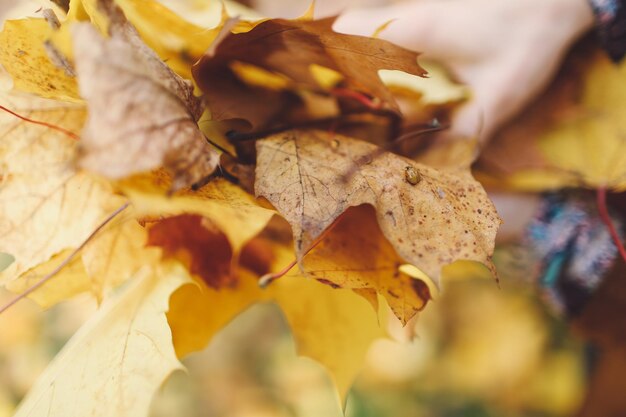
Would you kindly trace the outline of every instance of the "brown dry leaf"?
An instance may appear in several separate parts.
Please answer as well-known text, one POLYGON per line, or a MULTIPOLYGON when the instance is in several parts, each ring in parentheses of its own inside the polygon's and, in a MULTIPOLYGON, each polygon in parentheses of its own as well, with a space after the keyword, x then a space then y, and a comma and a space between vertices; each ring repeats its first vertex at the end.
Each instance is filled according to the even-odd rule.
POLYGON ((202 112, 199 101, 193 94, 193 86, 175 74, 140 39, 134 28, 124 21, 110 25, 111 37, 105 40, 91 24, 76 24, 73 29, 76 66, 81 94, 88 102, 89 116, 82 135, 80 165, 88 169, 114 179, 152 170, 163 166, 173 174, 172 190, 198 182, 212 173, 219 162, 218 153, 208 143, 198 128, 196 122, 202 112))
POLYGON ((184 214, 161 220, 150 226, 148 244, 152 246, 157 246, 161 248, 165 256, 175 258, 184 264, 192 275, 199 277, 210 287, 217 289, 227 285, 233 281, 230 269, 233 253, 226 235, 212 222, 208 219, 197 215, 184 214))
POLYGON ((399 269, 404 262, 385 238, 377 225, 374 211, 371 206, 365 205, 348 209, 341 217, 319 244, 302 260, 302 268, 304 273, 336 288, 346 288, 355 290, 373 304, 376 310, 378 303, 376 292, 383 296, 396 316, 405 324, 419 311, 424 308, 431 297, 429 288, 425 282, 403 274, 399 269))
POLYGON ((284 92, 249 86, 236 77, 231 65, 239 63, 258 68, 269 76, 273 74, 283 77, 294 87, 315 91, 323 90, 312 69, 314 65, 332 70, 343 76, 344 87, 370 96, 380 100, 383 108, 394 111, 399 111, 390 92, 379 77, 378 71, 382 69, 398 70, 422 76, 426 73, 417 63, 417 53, 401 48, 383 40, 337 33, 332 30, 333 18, 318 20, 298 19, 294 20, 274 19, 262 22, 246 33, 232 34, 210 49, 193 68, 194 78, 204 93, 215 120, 238 118, 246 119, 256 128, 274 117, 280 116, 284 121, 282 111, 290 102, 284 92))
MULTIPOLYGON (((438 283, 441 267, 458 260, 471 260, 480 262, 493 269, 491 261, 495 236, 500 220, 493 205, 481 185, 472 178, 469 172, 442 172, 384 151, 371 144, 322 131, 303 131, 295 130, 272 136, 257 142, 256 192, 269 200, 292 226, 297 254, 300 261, 315 239, 349 207, 368 203, 376 208, 378 222, 385 236, 401 258, 417 267, 438 283)), ((359 251, 356 246, 348 250, 358 255, 359 251)))

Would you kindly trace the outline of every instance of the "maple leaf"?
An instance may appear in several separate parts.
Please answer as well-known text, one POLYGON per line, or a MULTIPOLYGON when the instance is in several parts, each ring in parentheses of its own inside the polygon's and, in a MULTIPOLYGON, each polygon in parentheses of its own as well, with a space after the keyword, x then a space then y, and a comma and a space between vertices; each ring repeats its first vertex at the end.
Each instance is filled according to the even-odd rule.
POLYGON ((116 185, 130 200, 138 218, 150 218, 166 216, 173 216, 185 214, 198 214, 206 217, 216 224, 227 237, 234 252, 238 253, 244 245, 265 228, 270 219, 275 215, 275 211, 262 207, 253 197, 237 186, 223 179, 216 179, 196 190, 184 189, 167 196, 167 191, 171 189, 172 178, 161 170, 152 173, 136 176, 120 181, 116 185))
POLYGON ((366 205, 348 209, 318 244, 302 259, 302 269, 304 273, 334 288, 345 288, 352 289, 367 299, 377 310, 378 304, 377 293, 383 296, 396 316, 404 325, 419 311, 424 308, 431 297, 430 290, 424 281, 410 277, 399 270, 404 261, 382 234, 376 222, 372 208, 366 205))
POLYGON ((205 17, 208 21, 217 20, 217 24, 213 29, 196 25, 181 17, 159 2, 148 0, 117 0, 113 3, 109 0, 71 0, 67 18, 68 21, 90 21, 99 28, 102 33, 108 33, 112 18, 111 10, 117 7, 137 30, 143 41, 171 68, 183 77, 191 79, 191 66, 213 42, 219 33, 225 20, 224 14, 220 14, 220 7, 211 8, 211 15, 205 17))
POLYGON ((118 416, 127 415, 147 415, 152 397, 168 375, 182 366, 176 357, 171 340, 171 334, 165 315, 171 293, 190 279, 183 268, 175 264, 162 264, 142 271, 124 291, 109 301, 77 332, 40 377, 18 408, 15 416, 70 415, 118 416))
POLYGON ((307 131, 295 130, 257 141, 256 193, 268 199, 292 227, 298 260, 310 249, 315 239, 349 207, 368 203, 376 208, 378 222, 383 233, 400 256, 407 262, 413 264, 437 282, 442 267, 457 260, 475 260, 493 268, 490 260, 495 236, 500 219, 482 187, 468 174, 439 171, 388 152, 380 152, 375 145, 322 131, 307 131), (274 168, 279 163, 282 169, 274 168))
MULTIPOLYGON (((379 325, 377 314, 364 299, 347 289, 336 289, 304 277, 295 271, 277 281, 265 290, 260 289, 257 283, 258 276, 243 268, 238 269, 238 281, 231 286, 222 288, 218 291, 201 282, 196 285, 183 286, 172 295, 168 317, 177 354, 181 357, 203 348, 219 330, 251 305, 258 302, 275 302, 283 312, 292 330, 299 354, 313 358, 326 367, 337 387, 341 405, 345 400, 346 394, 362 364, 369 347, 374 340, 385 335, 379 325)), ((268 268, 272 269, 284 265, 293 254, 287 247, 262 241, 262 246, 270 255, 268 268)))
POLYGON ((136 173, 148 171, 163 166, 174 174, 173 190, 201 181, 214 171, 218 163, 218 154, 208 143, 197 127, 196 121, 201 115, 200 104, 194 96, 192 85, 176 75, 140 40, 135 30, 125 22, 117 22, 111 26, 112 33, 110 39, 104 39, 90 24, 76 24, 73 30, 75 57, 81 95, 88 101, 89 115, 82 135, 80 165, 111 178, 120 178, 136 173))
POLYGON ((271 75, 283 77, 296 88, 317 91, 324 90, 315 72, 311 69, 313 65, 336 72, 342 77, 344 88, 380 99, 383 107, 397 113, 398 108, 390 92, 377 74, 380 69, 395 69, 422 76, 426 73, 417 63, 417 53, 401 48, 383 40, 337 33, 332 30, 333 18, 318 20, 299 19, 295 20, 271 19, 258 24, 248 32, 231 34, 212 46, 193 68, 194 78, 203 92, 215 120, 241 118, 250 122, 256 129, 278 117, 285 121, 284 112, 293 101, 293 97, 281 91, 273 91, 246 85, 233 71, 232 64, 241 63, 255 67, 265 72, 266 79, 271 75))
POLYGON ((112 415, 145 413, 153 392, 171 371, 179 368, 171 343, 179 357, 205 346, 209 339, 240 312, 255 302, 277 302, 292 327, 299 351, 329 368, 343 400, 372 340, 382 335, 375 308, 380 293, 404 324, 431 298, 428 285, 401 272, 401 264, 410 261, 437 280, 441 267, 462 258, 488 264, 498 219, 483 190, 464 169, 441 172, 348 137, 320 131, 291 131, 257 141, 256 193, 265 196, 290 223, 300 263, 307 275, 294 270, 262 291, 257 277, 286 266, 294 257, 290 236, 283 240, 270 220, 276 213, 238 186, 219 179, 199 187, 218 165, 218 156, 196 125, 203 110, 191 83, 176 74, 189 75, 189 60, 209 46, 209 51, 194 69, 195 78, 206 93, 213 119, 245 118, 257 127, 267 123, 335 117, 350 104, 366 108, 361 128, 375 130, 374 112, 400 119, 397 103, 378 75, 386 67, 424 76, 414 53, 380 40, 333 33, 331 20, 271 20, 232 28, 233 22, 222 18, 220 35, 183 21, 153 1, 125 0, 71 0, 66 23, 57 30, 43 29, 40 21, 18 24, 19 45, 35 46, 37 59, 21 58, 3 37, 13 77, 43 61, 41 41, 58 48, 42 64, 43 75, 27 77, 33 92, 59 98, 74 97, 75 81, 51 65, 54 57, 66 57, 88 107, 87 124, 85 106, 33 101, 22 107, 12 100, 7 107, 15 109, 1 143, 0 232, 7 231, 0 250, 14 255, 15 261, 1 276, 23 290, 64 264, 66 268, 34 295, 45 306, 86 290, 105 302, 99 313, 73 338, 24 402, 17 415, 112 415), (109 289, 136 275, 114 300, 106 297, 109 289), (19 114, 25 114, 44 126, 24 125, 19 114), (170 294, 169 335, 164 315, 170 294), (80 390, 81 401, 67 401, 80 390), (19 32, 34 27, 33 37, 19 32), (284 108, 294 100, 299 104, 291 110, 284 108))

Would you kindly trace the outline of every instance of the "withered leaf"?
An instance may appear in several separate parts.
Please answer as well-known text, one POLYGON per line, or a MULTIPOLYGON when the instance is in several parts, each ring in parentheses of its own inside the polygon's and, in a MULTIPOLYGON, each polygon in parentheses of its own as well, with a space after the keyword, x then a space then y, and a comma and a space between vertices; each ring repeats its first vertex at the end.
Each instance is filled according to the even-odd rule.
POLYGON ((219 289, 231 281, 231 273, 230 268, 233 252, 226 236, 216 225, 207 218, 198 215, 184 214, 162 220, 151 226, 149 230, 148 245, 155 246, 162 248, 164 255, 168 257, 175 258, 187 266, 190 273, 201 278, 210 287, 219 289))
POLYGON ((73 30, 76 66, 81 94, 88 102, 89 116, 82 135, 82 155, 79 162, 83 167, 111 178, 121 178, 136 173, 149 171, 162 166, 171 171, 174 178, 172 189, 178 189, 197 182, 211 174, 218 164, 218 154, 208 143, 198 128, 196 121, 201 115, 200 103, 193 93, 193 85, 178 76, 151 50, 141 41, 133 27, 126 22, 117 22, 109 27, 112 36, 106 40, 90 24, 76 24, 73 30))
POLYGON ((303 272, 335 288, 346 288, 356 290, 376 307, 378 303, 376 293, 382 294, 394 313, 404 325, 419 311, 424 308, 431 297, 427 284, 422 281, 408 276, 400 272, 399 268, 403 261, 383 235, 376 223, 374 211, 371 206, 365 205, 348 209, 338 220, 337 223, 325 237, 302 261, 303 272))
POLYGON ((315 91, 323 90, 311 68, 315 65, 335 71, 343 77, 343 87, 380 99, 383 108, 398 112, 397 106, 390 92, 379 77, 378 70, 391 69, 422 76, 427 73, 417 64, 417 53, 402 48, 380 39, 336 33, 332 29, 335 17, 319 20, 295 20, 273 19, 260 23, 248 32, 229 35, 217 45, 212 47, 193 68, 194 78, 205 94, 214 118, 218 120, 241 118, 248 120, 255 127, 280 111, 287 104, 282 93, 247 86, 234 75, 231 66, 234 62, 252 65, 270 73, 283 76, 299 88, 315 91), (258 115, 259 109, 266 114, 258 115))
POLYGON ((457 260, 475 260, 492 268, 490 259, 493 249, 495 236, 500 220, 493 205, 480 184, 474 180, 469 172, 442 172, 388 152, 382 152, 374 145, 346 137, 315 130, 305 131, 293 130, 257 141, 256 194, 268 199, 292 226, 297 254, 300 260, 317 237, 349 207, 371 203, 376 209, 378 222, 383 233, 401 257, 407 262, 413 264, 437 282, 442 267, 457 260))

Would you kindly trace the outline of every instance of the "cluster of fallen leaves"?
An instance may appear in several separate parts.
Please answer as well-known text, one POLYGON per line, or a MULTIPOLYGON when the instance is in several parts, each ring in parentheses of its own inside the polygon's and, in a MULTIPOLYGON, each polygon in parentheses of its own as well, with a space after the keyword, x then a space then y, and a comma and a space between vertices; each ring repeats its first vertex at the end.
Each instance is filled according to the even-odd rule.
POLYGON ((400 81, 390 89, 379 76, 379 70, 398 70, 421 77, 425 74, 413 53, 378 39, 344 35, 332 32, 333 19, 315 20, 308 14, 297 20, 236 20, 225 14, 216 28, 208 30, 186 21, 156 2, 133 0, 73 0, 42 12, 43 17, 6 21, 0 37, 0 62, 13 79, 13 90, 3 89, 0 119, 0 251, 11 255, 15 261, 0 274, 0 284, 47 307, 80 293, 89 292, 102 304, 99 310, 67 344, 23 402, 15 415, 145 415, 155 390, 172 371, 182 366, 178 359, 205 346, 226 323, 254 302, 277 302, 294 332, 300 353, 316 359, 329 370, 343 399, 371 342, 386 333, 379 323, 386 307, 405 324, 431 299, 431 280, 437 284, 443 267, 459 260, 478 261, 493 269, 490 259, 499 219, 482 186, 472 178, 464 150, 454 164, 435 150, 426 157, 431 166, 390 151, 406 151, 403 140, 419 134, 434 110, 421 107, 412 126, 400 110, 409 101, 400 81))

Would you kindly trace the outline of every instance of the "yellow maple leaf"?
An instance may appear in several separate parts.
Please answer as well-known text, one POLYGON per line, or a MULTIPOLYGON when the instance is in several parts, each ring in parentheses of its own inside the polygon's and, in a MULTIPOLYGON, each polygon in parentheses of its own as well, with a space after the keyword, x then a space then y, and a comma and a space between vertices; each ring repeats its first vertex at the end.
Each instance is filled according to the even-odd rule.
POLYGON ((168 375, 182 366, 176 357, 172 344, 170 331, 165 315, 171 293, 189 280, 187 273, 180 265, 168 263, 139 271, 137 277, 114 298, 108 301, 72 338, 44 372, 19 407, 15 416, 85 416, 89 415, 106 416, 134 416, 147 415, 152 397, 168 375))
MULTIPOLYGON (((157 1, 135 0, 118 0, 114 3, 121 9, 128 20, 135 26, 142 38, 172 69, 185 78, 191 79, 191 66, 209 47, 219 32, 223 20, 219 8, 212 8, 211 12, 220 16, 218 24, 211 28, 196 25, 182 18, 157 1)), ((107 9, 111 8, 109 0, 71 0, 68 15, 68 19, 75 21, 91 20, 104 34, 108 32, 111 17, 107 9)))
MULTIPOLYGON (((275 302, 281 308, 292 330, 299 354, 313 358, 327 368, 336 386, 342 403, 357 373, 361 368, 366 353, 373 340, 385 335, 378 323, 378 317, 367 301, 348 289, 335 289, 304 276, 294 270, 273 283, 267 289, 260 289, 257 282, 258 277, 245 269, 239 269, 239 278, 234 285, 217 290, 209 287, 202 282, 182 287, 172 295, 168 318, 172 331, 177 354, 181 356, 203 348, 220 329, 248 307, 257 302, 275 302)), ((270 248, 272 259, 270 268, 283 267, 294 256, 288 247, 272 244, 270 248)))
POLYGON ((171 183, 171 178, 162 170, 148 174, 131 177, 117 183, 118 188, 130 199, 138 217, 171 216, 187 213, 199 214, 212 220, 226 235, 235 252, 239 251, 250 239, 258 234, 275 214, 275 211, 260 206, 253 197, 237 186, 225 180, 217 179, 195 191, 185 189, 168 196, 167 192, 171 183))

